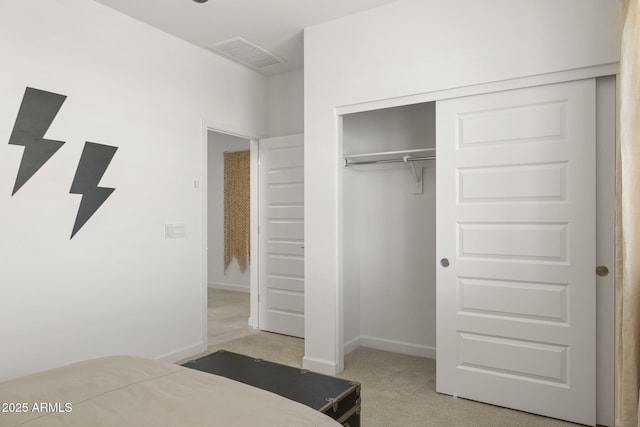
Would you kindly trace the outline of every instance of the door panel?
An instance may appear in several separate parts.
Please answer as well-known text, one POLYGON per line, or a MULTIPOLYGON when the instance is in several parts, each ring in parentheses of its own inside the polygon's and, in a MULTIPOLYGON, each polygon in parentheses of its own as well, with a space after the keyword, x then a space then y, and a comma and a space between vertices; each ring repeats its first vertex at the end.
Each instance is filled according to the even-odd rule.
POLYGON ((533 164, 513 166, 498 166, 460 169, 458 173, 459 189, 459 203, 485 203, 511 201, 525 202, 554 201, 566 200, 566 163, 559 163, 533 164))
POLYGON ((268 227, 266 231, 268 240, 266 244, 270 245, 281 242, 283 238, 289 240, 289 243, 296 243, 301 248, 300 244, 303 238, 303 226, 302 219, 287 218, 285 219, 277 219, 277 220, 269 218, 267 223, 268 227))
POLYGON ((447 258, 450 264, 437 269, 437 388, 439 392, 587 424, 595 422, 595 81, 579 81, 441 101, 437 103, 437 258, 447 258))
POLYGON ((567 285, 509 281, 493 279, 487 280, 464 278, 459 278, 457 291, 459 295, 458 302, 458 310, 460 314, 484 313, 513 320, 522 319, 542 320, 566 323, 568 310, 567 285))
POLYGON ((288 137, 263 139, 259 143, 259 249, 260 253, 259 280, 259 329, 295 336, 304 337, 304 196, 303 139, 302 134, 288 137))

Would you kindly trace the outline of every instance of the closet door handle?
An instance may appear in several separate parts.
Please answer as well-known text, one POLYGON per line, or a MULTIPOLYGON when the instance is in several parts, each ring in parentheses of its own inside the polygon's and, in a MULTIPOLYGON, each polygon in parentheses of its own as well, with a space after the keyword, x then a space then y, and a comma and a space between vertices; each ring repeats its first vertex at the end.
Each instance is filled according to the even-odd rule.
POLYGON ((596 275, 600 277, 606 277, 609 273, 609 271, 607 267, 605 266, 598 266, 596 269, 596 275))
POLYGON ((449 266, 449 260, 446 258, 442 258, 440 261, 440 265, 445 268, 449 266))

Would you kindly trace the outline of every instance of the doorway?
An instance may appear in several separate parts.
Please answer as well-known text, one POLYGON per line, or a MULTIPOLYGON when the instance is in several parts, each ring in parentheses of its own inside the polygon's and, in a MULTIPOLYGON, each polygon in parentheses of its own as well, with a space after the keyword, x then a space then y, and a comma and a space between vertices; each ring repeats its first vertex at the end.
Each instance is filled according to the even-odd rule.
MULTIPOLYGON (((244 167, 248 177, 241 176, 242 180, 249 182, 251 196, 246 194, 247 201, 235 201, 233 215, 240 214, 250 219, 248 226, 235 231, 237 241, 245 239, 253 244, 254 236, 252 228, 255 221, 252 215, 256 212, 251 206, 256 191, 253 177, 248 169, 253 170, 251 151, 256 141, 249 138, 208 128, 206 132, 206 154, 203 164, 206 180, 203 191, 205 195, 204 205, 206 228, 206 236, 203 236, 205 249, 204 271, 206 300, 207 346, 219 344, 251 334, 256 331, 252 314, 252 297, 257 296, 252 287, 256 263, 251 262, 251 250, 247 247, 238 247, 225 242, 225 174, 233 173, 233 167, 228 166, 230 160, 238 161, 238 157, 242 157, 242 162, 250 162, 244 167), (225 161, 228 167, 225 173, 225 161), (239 250, 233 251, 233 246, 239 250)), ((228 186, 231 175, 226 177, 228 186)))
MULTIPOLYGON (((214 341, 221 342, 214 335, 220 332, 235 337, 260 330, 301 337, 304 335, 304 284, 302 267, 304 262, 303 217, 303 135, 294 135, 262 139, 259 144, 256 138, 214 127, 205 123, 203 129, 203 231, 203 322, 204 340, 210 347, 214 341), (237 260, 231 260, 228 268, 224 268, 224 242, 223 161, 224 153, 243 151, 249 150, 250 188, 249 207, 250 215, 250 261, 243 272, 237 260), (221 293, 230 292, 235 297, 249 301, 249 310, 242 315, 246 321, 237 323, 226 330, 225 322, 218 320, 222 325, 209 325, 209 291, 221 293), (259 194, 264 194, 259 206, 259 194), (259 278, 259 270, 263 271, 263 277, 259 278)), ((228 309, 227 305, 215 303, 211 305, 228 309)), ((220 300, 230 296, 221 295, 220 300)))

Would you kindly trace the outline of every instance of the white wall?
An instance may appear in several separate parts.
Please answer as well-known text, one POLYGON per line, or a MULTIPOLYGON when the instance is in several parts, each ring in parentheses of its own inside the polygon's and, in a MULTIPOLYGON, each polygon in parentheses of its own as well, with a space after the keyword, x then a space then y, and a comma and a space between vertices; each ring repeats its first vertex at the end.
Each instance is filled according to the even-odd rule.
POLYGON ((203 118, 250 135, 260 135, 265 79, 258 74, 131 19, 97 3, 84 0, 0 1, 0 142, 0 231, 2 235, 0 254, 0 380, 88 358, 113 354, 128 354, 176 360, 204 350, 203 209, 202 185, 194 189, 196 180, 203 182, 203 118), (7 144, 26 86, 69 96, 48 132, 46 137, 68 141, 14 197, 10 196, 24 149, 7 144), (70 234, 81 197, 68 194, 85 140, 120 147, 100 184, 117 189, 71 241, 70 234), (185 223, 186 238, 164 239, 164 223, 185 223))
MULTIPOLYGON (((414 194, 415 179, 407 166, 401 163, 350 167, 343 172, 344 258, 344 305, 349 308, 344 313, 344 340, 350 349, 360 345, 410 354, 435 357, 436 332, 435 313, 435 162, 415 163, 424 166, 423 194, 414 194)), ((345 155, 420 148, 435 148, 435 103, 427 103, 347 115, 343 116, 343 141, 345 155)))
POLYGON ((249 140, 226 134, 208 131, 208 184, 207 189, 208 195, 207 200, 208 206, 207 210, 208 222, 207 232, 208 236, 207 252, 208 264, 208 283, 210 287, 245 292, 249 292, 250 282, 250 264, 244 272, 240 271, 237 259, 233 258, 227 270, 224 269, 224 151, 235 151, 250 150, 249 140))
POLYGON ((392 4, 305 29, 305 248, 307 262, 305 266, 306 289, 305 366, 328 374, 341 370, 342 316, 338 300, 341 284, 339 234, 339 172, 340 163, 339 122, 334 109, 339 106, 399 97, 619 61, 619 3, 615 1, 587 0, 521 0, 451 1, 441 0, 401 0, 392 4))
POLYGON ((265 111, 266 131, 267 137, 277 137, 303 133, 304 129, 304 69, 298 69, 288 72, 274 75, 267 77, 266 90, 266 107, 265 111))

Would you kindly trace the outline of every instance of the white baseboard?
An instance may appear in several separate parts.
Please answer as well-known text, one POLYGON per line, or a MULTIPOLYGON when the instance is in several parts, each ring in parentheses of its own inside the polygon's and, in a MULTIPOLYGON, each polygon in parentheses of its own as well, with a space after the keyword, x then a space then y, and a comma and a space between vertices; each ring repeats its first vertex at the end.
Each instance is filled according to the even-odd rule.
POLYGON ((303 368, 310 371, 333 376, 339 373, 337 364, 331 361, 304 356, 303 359, 303 368))
POLYGON ((436 348, 431 346, 427 346, 406 342, 391 340, 368 336, 361 336, 351 340, 344 344, 344 353, 347 354, 352 351, 361 346, 396 353, 433 359, 436 359, 436 348))
POLYGON ((254 323, 253 317, 249 317, 248 321, 248 325, 251 327, 255 329, 257 329, 257 327, 254 323))
POLYGON ((345 343, 344 344, 344 355, 348 354, 357 348, 361 346, 360 338, 359 336, 345 343))
POLYGON ((224 290, 239 292, 250 293, 250 285, 228 284, 216 282, 208 282, 208 287, 210 288, 224 290))
POLYGON ((156 360, 160 360, 168 362, 173 363, 183 360, 195 355, 205 352, 207 349, 207 345, 201 341, 200 343, 188 346, 166 354, 155 357, 156 360))

